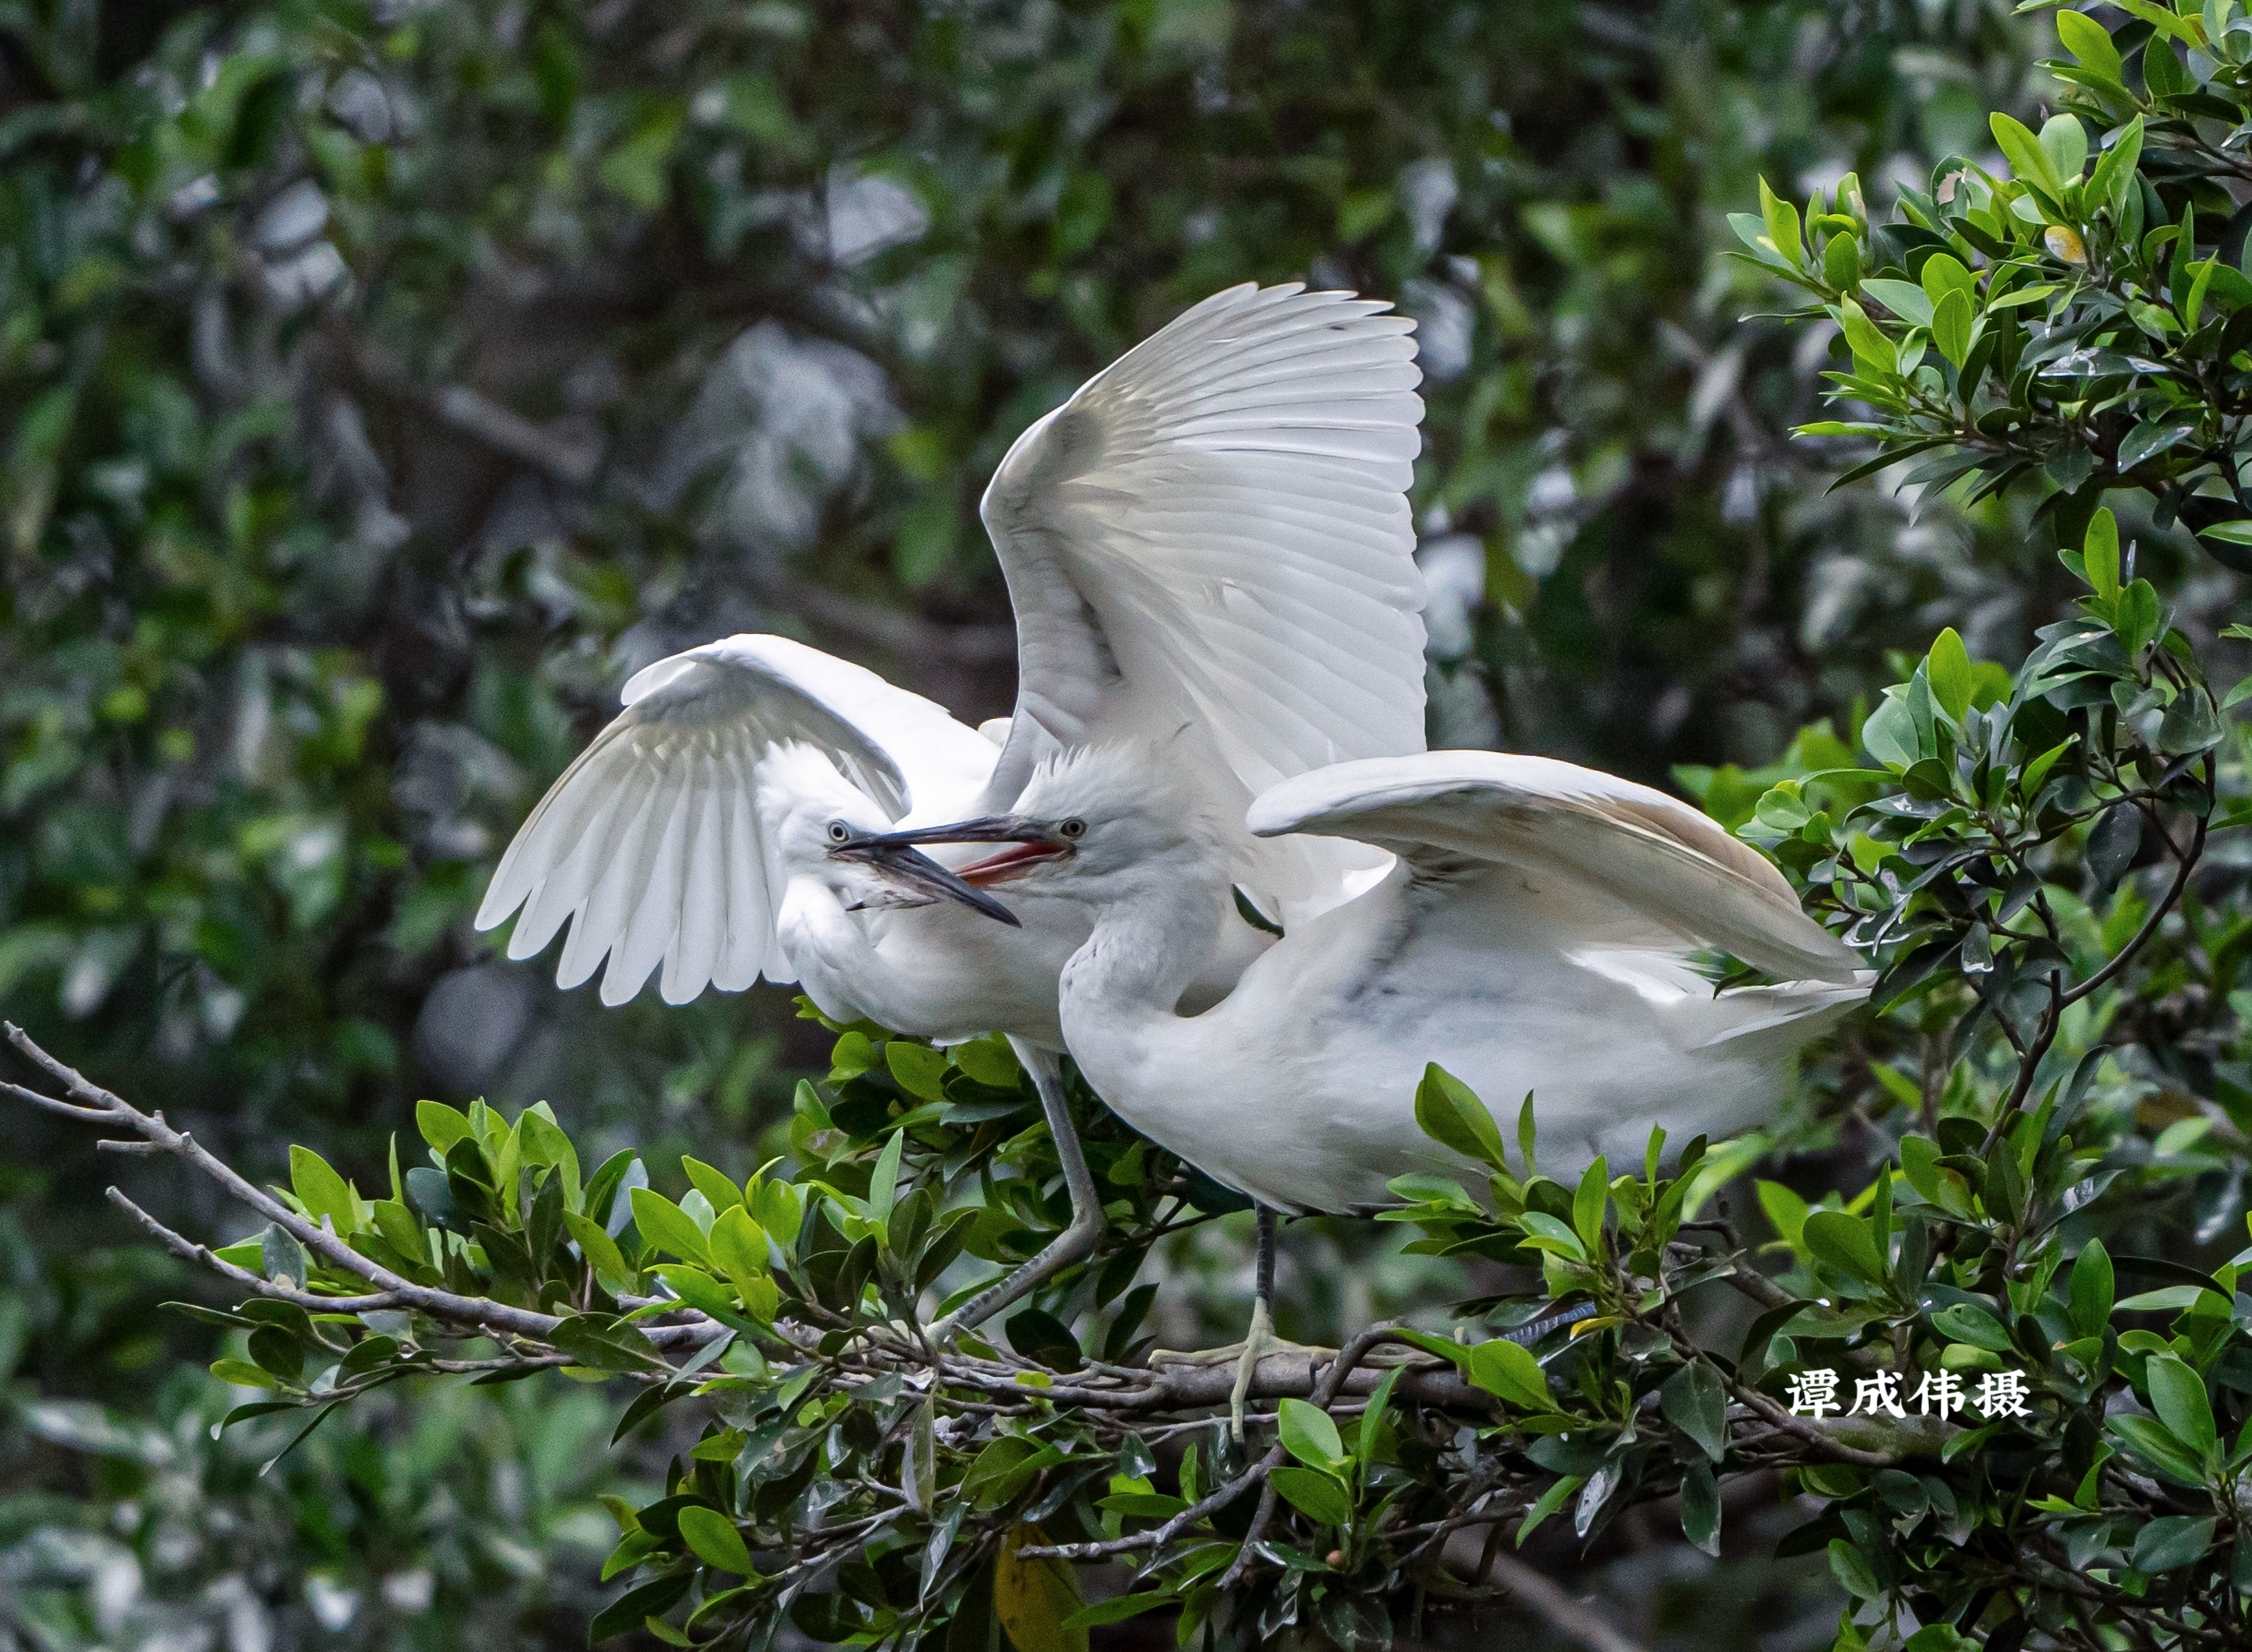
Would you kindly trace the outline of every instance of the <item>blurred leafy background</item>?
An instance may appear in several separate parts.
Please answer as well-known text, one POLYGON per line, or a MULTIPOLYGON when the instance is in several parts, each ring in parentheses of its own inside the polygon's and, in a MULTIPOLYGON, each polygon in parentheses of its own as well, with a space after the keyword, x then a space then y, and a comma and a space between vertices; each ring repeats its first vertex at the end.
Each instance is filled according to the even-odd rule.
MULTIPOLYGON (((1726 250, 1725 212, 1860 172, 1875 204, 1947 152, 1986 152, 1985 111, 2040 107, 2035 27, 1999 0, 1495 5, 1479 0, 310 0, 260 6, 11 0, 0 5, 0 1013, 249 1167, 296 1138, 367 1179, 418 1095, 553 1103, 581 1138, 747 1168, 829 1039, 775 990, 608 1012, 498 956, 467 922, 499 846, 643 663, 733 630, 778 629, 866 663, 975 720, 1008 710, 1013 641, 975 499, 1008 441, 1073 385, 1187 303, 1230 281, 1302 279, 1392 296, 1420 320, 1430 417, 1416 499, 1431 594, 1433 741, 1542 750, 1662 782, 1676 765, 1755 767, 1895 676, 1885 656, 1955 624, 1979 657, 2017 658, 2063 599, 2063 576, 2017 506, 1908 509, 1870 487, 1825 492, 1838 460, 1784 437, 1815 408, 1825 333, 1740 317, 1767 295, 1726 250)), ((593 1495, 642 1466, 606 1453, 594 1397, 561 1383, 457 1395, 337 1427, 261 1476, 282 1439, 207 1432, 226 1396, 180 1359, 210 1351, 198 1326, 154 1305, 186 1287, 99 1199, 110 1173, 63 1124, 12 1113, 0 1194, 0 1648, 567 1647, 581 1645, 608 1530, 593 1495)), ((1826 1576, 1767 1561, 1754 1535, 1718 1564, 1631 1521, 1574 1573, 1651 1647, 1825 1645, 1838 1605, 1826 1576)), ((1359 1241, 1309 1233, 1285 1282, 1312 1319, 1360 1318, 1415 1277, 1321 1266, 1359 1241)), ((1229 1318, 1241 1252, 1203 1234, 1173 1261, 1229 1318)), ((125 1167, 138 1198, 203 1232, 243 1219, 125 1167)))

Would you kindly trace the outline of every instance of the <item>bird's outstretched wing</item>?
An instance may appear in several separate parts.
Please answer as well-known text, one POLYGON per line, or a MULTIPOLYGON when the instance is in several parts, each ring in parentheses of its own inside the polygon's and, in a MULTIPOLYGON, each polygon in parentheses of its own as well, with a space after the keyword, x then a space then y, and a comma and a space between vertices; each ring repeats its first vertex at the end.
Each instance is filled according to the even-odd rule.
POLYGON ((1695 809, 1652 788, 1556 760, 1479 751, 1445 751, 1337 765, 1277 784, 1252 804, 1247 824, 1259 836, 1300 832, 1346 837, 1387 848, 1415 864, 1441 867, 1450 858, 1508 864, 1548 878, 1567 880, 1609 899, 1591 904, 1590 923, 1602 925, 1612 902, 1679 941, 1717 946, 1761 970, 1796 979, 1851 984, 1861 964, 1852 952, 1803 914, 1790 885, 1766 857, 1695 809))
POLYGON ((1276 781, 1330 762, 1422 749, 1424 691, 1422 593, 1406 493, 1420 442, 1412 322, 1345 293, 1306 293, 1295 285, 1230 288, 1199 304, 1117 361, 1020 437, 1000 465, 980 508, 1007 577, 1019 637, 1019 692, 1008 740, 988 788, 988 808, 1009 808, 1039 761, 1062 748, 1168 735, 1184 722, 1200 724, 1248 799, 1276 781))
POLYGON ((994 747, 930 701, 890 685, 875 674, 779 636, 736 635, 654 663, 627 682, 623 710, 551 787, 506 851, 474 921, 489 930, 523 907, 508 951, 513 960, 534 955, 571 920, 556 978, 566 988, 583 983, 608 954, 600 998, 608 1005, 629 1000, 662 963, 661 993, 668 1003, 689 1002, 709 984, 738 991, 760 977, 791 978, 773 938, 780 882, 756 812, 756 766, 778 742, 805 742, 828 753, 843 773, 896 820, 917 797, 975 799, 995 757, 994 747))

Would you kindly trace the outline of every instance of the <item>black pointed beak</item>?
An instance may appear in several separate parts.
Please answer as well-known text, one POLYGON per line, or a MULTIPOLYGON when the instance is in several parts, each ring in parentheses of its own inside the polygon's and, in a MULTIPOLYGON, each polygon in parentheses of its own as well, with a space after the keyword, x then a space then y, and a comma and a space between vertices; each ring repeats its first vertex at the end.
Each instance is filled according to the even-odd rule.
POLYGON ((885 833, 866 841, 885 845, 909 845, 920 844, 988 843, 1047 843, 1054 841, 1054 832, 1046 824, 1020 816, 994 815, 952 823, 885 833))
POLYGON ((932 895, 956 901, 1012 927, 1022 927, 1019 919, 1010 909, 912 846, 902 833, 859 839, 831 849, 832 856, 868 865, 897 882, 932 895))
POLYGON ((1055 822, 1037 820, 1023 816, 989 816, 950 824, 896 832, 872 841, 889 844, 984 843, 1009 845, 981 859, 953 868, 961 880, 976 888, 1020 878, 1044 865, 1067 859, 1076 852, 1075 836, 1065 836, 1055 822))

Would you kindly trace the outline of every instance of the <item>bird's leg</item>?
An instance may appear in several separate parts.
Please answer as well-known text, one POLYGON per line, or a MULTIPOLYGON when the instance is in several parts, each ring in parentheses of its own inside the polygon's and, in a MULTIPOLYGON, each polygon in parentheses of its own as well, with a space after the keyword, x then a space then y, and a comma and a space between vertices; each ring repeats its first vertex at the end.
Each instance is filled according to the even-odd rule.
POLYGON ((1231 1435, 1240 1443, 1243 1436, 1243 1420, 1248 1393, 1261 1361, 1276 1354, 1304 1353, 1312 1361, 1334 1354, 1335 1350, 1305 1347, 1278 1337, 1274 1334, 1271 1304, 1275 1279, 1277 1220, 1276 1212, 1264 1204, 1256 1204, 1257 1232, 1257 1263, 1254 1305, 1251 1323, 1243 1341, 1225 1347, 1188 1353, 1152 1351, 1151 1364, 1211 1365, 1232 1359, 1237 1365, 1229 1408, 1231 1435))
POLYGON ((1064 1231, 1040 1251, 933 1326, 931 1337, 941 1346, 960 1331, 973 1327, 1029 1293, 1052 1275, 1090 1256, 1105 1227, 1102 1203, 1068 1109, 1059 1056, 1011 1037, 1011 1047, 1034 1081, 1060 1161, 1072 1203, 1072 1218, 1064 1231))

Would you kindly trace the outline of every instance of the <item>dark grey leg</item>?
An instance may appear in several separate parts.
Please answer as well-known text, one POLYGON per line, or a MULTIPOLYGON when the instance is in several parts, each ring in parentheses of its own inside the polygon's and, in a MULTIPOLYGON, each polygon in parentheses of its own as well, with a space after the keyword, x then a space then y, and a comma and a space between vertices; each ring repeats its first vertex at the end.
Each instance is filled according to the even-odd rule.
POLYGON ((973 1327, 1024 1297, 1054 1274, 1090 1256, 1104 1228, 1103 1206, 1067 1107, 1059 1056, 1012 1037, 1010 1046, 1036 1083, 1069 1191, 1072 1211, 1071 1224, 1048 1246, 932 1327, 933 1339, 943 1344, 960 1331, 973 1327))

